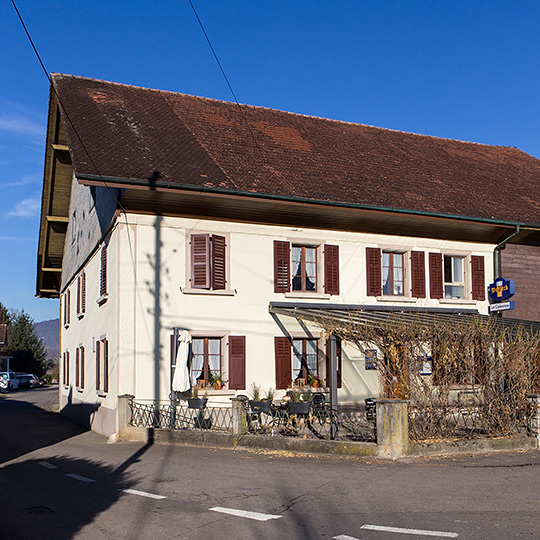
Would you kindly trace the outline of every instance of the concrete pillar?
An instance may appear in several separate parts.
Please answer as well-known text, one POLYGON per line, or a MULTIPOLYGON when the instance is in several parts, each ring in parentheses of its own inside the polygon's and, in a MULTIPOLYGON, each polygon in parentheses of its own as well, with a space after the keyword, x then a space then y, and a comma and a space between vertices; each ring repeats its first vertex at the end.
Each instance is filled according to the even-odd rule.
POLYGON ((117 433, 121 435, 123 429, 130 426, 131 418, 131 404, 135 396, 128 394, 118 396, 117 415, 117 420, 118 424, 117 433))
POLYGON ((241 397, 237 398, 231 398, 232 404, 232 432, 234 436, 240 436, 247 432, 247 428, 246 403, 247 399, 241 397))
POLYGON ((408 416, 407 412, 408 404, 407 400, 376 399, 377 431, 377 442, 379 449, 379 457, 394 459, 398 458, 407 453, 408 447, 408 416))
POLYGON ((540 394, 528 394, 527 397, 532 405, 531 415, 530 422, 530 430, 532 436, 536 437, 537 441, 537 445, 540 445, 540 394))

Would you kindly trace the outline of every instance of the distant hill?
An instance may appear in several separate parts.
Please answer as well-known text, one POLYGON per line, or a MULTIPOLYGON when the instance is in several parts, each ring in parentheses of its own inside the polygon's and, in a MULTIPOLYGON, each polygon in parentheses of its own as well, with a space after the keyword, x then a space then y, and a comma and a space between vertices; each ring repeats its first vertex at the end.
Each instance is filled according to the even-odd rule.
POLYGON ((60 354, 59 347, 59 318, 35 323, 35 327, 38 337, 42 338, 46 349, 48 358, 58 358, 60 354))

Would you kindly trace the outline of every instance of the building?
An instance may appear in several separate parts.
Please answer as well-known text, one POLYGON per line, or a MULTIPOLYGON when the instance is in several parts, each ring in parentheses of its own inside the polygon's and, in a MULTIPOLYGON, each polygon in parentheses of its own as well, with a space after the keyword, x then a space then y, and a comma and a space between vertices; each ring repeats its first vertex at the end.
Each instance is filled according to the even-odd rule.
MULTIPOLYGON (((323 386, 328 385, 327 334, 316 327, 288 315, 295 308, 331 309, 362 306, 373 311, 388 309, 488 313, 486 286, 493 281, 498 252, 503 252, 503 269, 513 263, 517 273, 540 241, 540 208, 533 198, 540 179, 540 161, 514 148, 496 147, 401 132, 54 73, 51 86, 37 272, 37 296, 61 298, 61 356, 60 394, 62 410, 108 435, 116 431, 116 396, 129 393, 141 400, 168 400, 171 388, 175 331, 188 330, 192 338, 191 379, 193 386, 220 377, 223 388, 207 390, 210 400, 226 405, 233 395, 247 393, 252 383, 284 392, 291 386, 319 378, 323 386), (512 248, 501 250, 508 238, 512 248)), ((362 351, 344 342, 338 353, 339 400, 354 403, 378 394, 380 383, 372 351, 362 351)))

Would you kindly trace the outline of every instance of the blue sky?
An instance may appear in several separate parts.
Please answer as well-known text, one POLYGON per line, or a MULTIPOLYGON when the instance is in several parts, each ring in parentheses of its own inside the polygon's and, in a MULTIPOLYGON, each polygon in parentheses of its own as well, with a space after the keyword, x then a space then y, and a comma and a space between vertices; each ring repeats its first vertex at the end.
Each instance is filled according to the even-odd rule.
MULTIPOLYGON (((240 102, 405 131, 497 145, 515 146, 540 159, 540 1, 414 1, 368 1, 232 0, 226 1, 192 0, 240 102)), ((48 70, 227 100, 233 100, 187 0, 92 2, 17 0, 18 7, 48 70)), ((1 60, 4 76, 0 89, 0 302, 10 308, 26 310, 37 322, 58 316, 58 301, 34 299, 37 241, 48 93, 48 82, 29 44, 10 1, 0 2, 1 60)))

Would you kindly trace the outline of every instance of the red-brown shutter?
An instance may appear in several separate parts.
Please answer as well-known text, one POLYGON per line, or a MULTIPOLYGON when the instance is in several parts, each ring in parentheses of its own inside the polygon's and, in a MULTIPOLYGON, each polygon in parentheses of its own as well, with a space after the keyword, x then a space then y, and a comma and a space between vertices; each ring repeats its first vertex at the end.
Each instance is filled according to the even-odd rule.
POLYGON ((229 389, 242 390, 246 388, 246 378, 245 374, 246 370, 246 336, 229 336, 229 389))
POLYGON ((274 292, 281 293, 290 292, 290 243, 285 241, 274 241, 274 292))
POLYGON ((81 278, 82 276, 81 302, 81 313, 83 314, 85 313, 86 301, 86 276, 85 272, 83 272, 81 278))
POLYGON ((472 295, 472 299, 481 301, 485 300, 485 288, 484 265, 484 256, 471 256, 471 275, 472 295))
POLYGON ((77 315, 81 314, 81 289, 82 285, 81 284, 81 280, 82 276, 80 274, 77 279, 77 294, 76 309, 77 315))
MULTIPOLYGON (((337 368, 337 388, 342 388, 342 345, 340 339, 336 339, 337 368)), ((330 385, 330 340, 327 340, 326 345, 326 386, 329 387, 330 385)))
POLYGON ((80 386, 80 347, 77 347, 76 352, 76 378, 75 385, 78 389, 80 386))
POLYGON ((221 290, 226 288, 226 240, 224 236, 212 235, 212 263, 211 267, 212 277, 212 289, 217 290, 221 290))
POLYGON ((381 265, 381 250, 378 248, 374 248, 366 247, 366 264, 367 286, 367 296, 381 296, 381 291, 382 274, 381 265))
POLYGON ((104 339, 106 340, 103 340, 104 349, 103 354, 103 358, 104 362, 103 363, 104 381, 103 388, 104 392, 108 392, 109 388, 109 375, 108 352, 108 340, 104 339))
POLYGON ((442 254, 438 253, 429 253, 429 261, 430 283, 430 297, 434 299, 439 299, 443 298, 443 258, 442 254))
POLYGON ((325 245, 324 250, 325 283, 325 293, 332 295, 339 295, 339 246, 333 245, 325 245))
POLYGON ((101 252, 101 258, 100 281, 100 296, 102 297, 107 295, 107 245, 103 245, 101 252))
POLYGON ((66 353, 66 385, 69 385, 70 381, 70 355, 68 350, 66 353))
POLYGON ((291 386, 292 380, 292 347, 289 338, 285 337, 275 337, 275 359, 276 381, 276 389, 285 389, 291 386))
POLYGON ((81 346, 80 351, 81 349, 80 358, 80 388, 84 390, 85 380, 85 348, 81 346))
POLYGON ((425 256, 424 252, 412 251, 411 254, 411 272, 412 292, 412 296, 418 298, 426 298, 425 267, 425 256))
POLYGON ((101 341, 97 341, 96 344, 96 390, 99 391, 101 390, 101 365, 100 367, 101 359, 101 341))
POLYGON ((191 237, 191 286, 194 288, 210 288, 210 242, 208 234, 193 234, 191 237))

